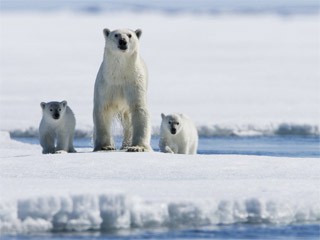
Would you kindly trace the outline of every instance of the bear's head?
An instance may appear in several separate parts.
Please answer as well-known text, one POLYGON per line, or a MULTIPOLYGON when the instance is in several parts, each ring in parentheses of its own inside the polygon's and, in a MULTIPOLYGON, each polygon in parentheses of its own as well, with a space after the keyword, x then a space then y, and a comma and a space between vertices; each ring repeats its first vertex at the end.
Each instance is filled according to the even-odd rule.
POLYGON ((112 31, 108 30, 110 29, 104 28, 103 32, 105 39, 105 48, 110 51, 114 53, 127 54, 131 54, 137 51, 138 51, 139 45, 139 39, 142 34, 142 30, 138 29, 134 31, 129 29, 120 29, 112 31))
POLYGON ((67 106, 67 101, 58 102, 54 102, 55 101, 51 102, 47 102, 49 103, 41 102, 40 106, 41 106, 43 112, 43 116, 47 118, 48 119, 52 119, 56 121, 60 119, 64 114, 66 110, 67 106))
POLYGON ((162 119, 162 126, 173 135, 178 134, 182 128, 182 119, 180 114, 174 114, 166 115, 162 113, 161 115, 162 119))

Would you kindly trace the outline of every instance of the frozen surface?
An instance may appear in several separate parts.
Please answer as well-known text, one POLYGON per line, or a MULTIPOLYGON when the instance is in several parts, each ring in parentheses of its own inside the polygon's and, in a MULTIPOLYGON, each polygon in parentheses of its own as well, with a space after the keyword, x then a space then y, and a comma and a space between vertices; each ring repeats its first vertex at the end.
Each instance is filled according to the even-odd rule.
POLYGON ((41 116, 40 102, 66 99, 77 116, 77 133, 90 135, 92 131, 93 87, 95 79, 102 57, 104 45, 102 29, 106 27, 112 29, 125 27, 143 29, 141 41, 141 53, 148 66, 150 75, 148 98, 153 127, 156 131, 161 122, 160 113, 183 112, 191 117, 197 125, 202 135, 238 135, 293 134, 319 135, 319 104, 320 100, 319 87, 320 70, 319 43, 319 20, 317 15, 282 17, 270 15, 239 16, 235 15, 210 16, 206 15, 166 15, 142 13, 108 13, 93 15, 68 12, 26 13, 16 13, 1 12, 1 60, 1 95, 0 99, 1 129, 16 135, 36 134, 41 116), (24 26, 17 31, 18 26, 24 26))
POLYGON ((82 153, 43 155, 39 146, 19 143, 10 139, 8 133, 1 132, 0 190, 1 194, 0 209, 0 224, 2 232, 37 232, 55 230, 79 231, 160 227, 187 227, 217 224, 242 223, 271 223, 280 224, 320 222, 319 187, 319 178, 320 164, 319 159, 307 158, 284 158, 230 155, 196 155, 192 156, 155 153, 128 153, 122 152, 94 153, 89 149, 81 149, 82 153))

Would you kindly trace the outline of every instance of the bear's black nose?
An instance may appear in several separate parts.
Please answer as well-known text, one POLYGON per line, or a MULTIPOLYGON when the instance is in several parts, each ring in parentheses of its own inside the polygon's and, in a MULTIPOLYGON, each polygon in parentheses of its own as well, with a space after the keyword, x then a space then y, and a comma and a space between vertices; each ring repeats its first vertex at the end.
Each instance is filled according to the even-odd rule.
POLYGON ((176 134, 176 129, 175 128, 171 128, 171 134, 174 134, 172 135, 176 134))
POLYGON ((123 38, 122 37, 119 41, 119 46, 123 46, 122 47, 127 45, 127 41, 123 38))
POLYGON ((59 113, 55 113, 53 116, 54 119, 59 119, 60 115, 59 113))

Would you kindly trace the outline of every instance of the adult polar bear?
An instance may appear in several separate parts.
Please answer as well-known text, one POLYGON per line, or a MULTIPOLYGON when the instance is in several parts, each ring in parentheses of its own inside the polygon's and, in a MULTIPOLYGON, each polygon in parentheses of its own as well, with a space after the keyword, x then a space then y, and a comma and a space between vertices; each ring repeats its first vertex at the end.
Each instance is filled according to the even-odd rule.
POLYGON ((139 29, 135 31, 127 29, 123 29, 111 31, 108 28, 103 30, 105 41, 104 57, 96 79, 94 91, 94 108, 93 112, 94 128, 94 151, 108 151, 115 150, 114 142, 112 138, 111 129, 112 121, 114 117, 118 117, 122 124, 124 132, 124 137, 121 148, 131 152, 151 151, 150 142, 151 134, 149 114, 147 108, 147 69, 144 62, 139 55, 139 39, 142 33, 139 29))

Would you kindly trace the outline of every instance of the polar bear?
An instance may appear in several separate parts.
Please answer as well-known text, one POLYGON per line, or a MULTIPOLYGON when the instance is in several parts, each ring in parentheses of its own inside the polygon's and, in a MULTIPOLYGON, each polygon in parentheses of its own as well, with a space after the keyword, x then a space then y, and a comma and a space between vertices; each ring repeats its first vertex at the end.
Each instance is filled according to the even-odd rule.
POLYGON ((196 154, 198 145, 198 135, 197 130, 194 124, 188 117, 183 114, 174 114, 166 115, 162 113, 161 115, 162 119, 160 131, 160 135, 159 146, 161 152, 169 153, 188 154, 196 154))
POLYGON ((75 126, 75 117, 72 111, 68 105, 67 107, 67 101, 57 102, 53 101, 46 103, 42 101, 40 105, 42 109, 42 119, 39 126, 40 144, 43 149, 42 153, 44 154, 51 153, 76 152, 73 146, 73 141, 75 126), (55 146, 55 142, 58 144, 55 146))
POLYGON ((150 144, 151 135, 150 120, 147 105, 147 82, 148 78, 146 66, 139 53, 139 39, 142 33, 140 29, 133 31, 128 29, 124 29, 111 31, 105 28, 103 32, 105 39, 105 46, 103 59, 95 81, 93 118, 94 124, 94 151, 110 151, 116 149, 112 138, 111 127, 113 118, 119 118, 123 127, 124 135, 121 149, 132 152, 152 151, 150 144))

